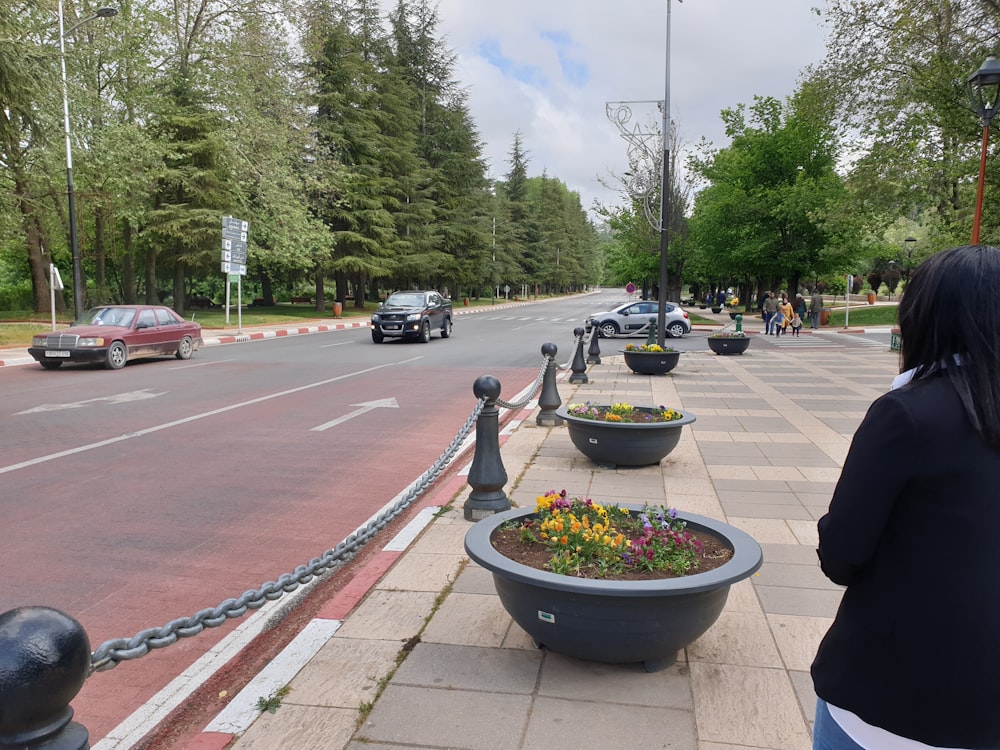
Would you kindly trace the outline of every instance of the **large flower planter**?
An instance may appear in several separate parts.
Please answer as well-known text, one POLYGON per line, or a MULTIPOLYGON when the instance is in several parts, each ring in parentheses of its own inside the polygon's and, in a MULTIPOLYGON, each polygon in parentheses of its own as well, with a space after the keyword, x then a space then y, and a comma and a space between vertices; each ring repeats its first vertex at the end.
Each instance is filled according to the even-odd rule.
MULTIPOLYGON (((532 515, 534 510, 521 508, 503 512, 476 522, 466 534, 465 549, 470 558, 492 573, 499 600, 517 624, 527 632, 537 646, 584 660, 612 663, 642 663, 646 671, 655 671, 674 663, 678 652, 696 640, 716 621, 724 606, 731 585, 752 575, 763 563, 761 548, 751 536, 729 525, 702 516, 679 513, 692 532, 708 531, 724 540, 734 553, 733 558, 717 569, 678 578, 632 581, 585 579, 543 571, 509 560, 492 546, 492 536, 502 524, 532 515)), ((622 504, 637 511, 642 505, 622 504)))
POLYGON ((743 354, 749 346, 751 339, 745 336, 741 337, 714 337, 710 336, 706 339, 710 349, 717 354, 722 355, 743 354))
POLYGON ((631 369, 633 373, 645 375, 662 375, 672 370, 678 363, 681 352, 652 352, 623 350, 625 363, 631 369))
MULTIPOLYGON (((578 450, 593 461, 606 465, 641 466, 656 464, 673 450, 679 442, 683 426, 693 423, 697 418, 692 414, 683 411, 681 419, 668 422, 630 423, 607 422, 585 419, 568 413, 568 406, 560 406, 555 413, 564 420, 573 443, 578 450)), ((652 409, 639 407, 640 411, 648 412, 652 409)))

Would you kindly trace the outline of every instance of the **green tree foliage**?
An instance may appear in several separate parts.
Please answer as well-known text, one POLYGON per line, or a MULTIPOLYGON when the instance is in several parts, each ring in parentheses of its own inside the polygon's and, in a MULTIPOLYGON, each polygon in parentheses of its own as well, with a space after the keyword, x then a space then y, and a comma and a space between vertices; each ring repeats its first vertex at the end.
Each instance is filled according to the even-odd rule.
POLYGON ((701 257, 699 265, 705 281, 738 282, 753 278, 795 292, 801 279, 836 270, 850 258, 852 243, 832 228, 846 190, 834 170, 837 153, 830 123, 813 109, 817 102, 807 85, 784 105, 772 98, 757 97, 750 108, 740 105, 721 114, 732 144, 720 150, 705 149, 702 156, 691 160, 691 165, 707 185, 697 196, 691 221, 691 244, 701 257))

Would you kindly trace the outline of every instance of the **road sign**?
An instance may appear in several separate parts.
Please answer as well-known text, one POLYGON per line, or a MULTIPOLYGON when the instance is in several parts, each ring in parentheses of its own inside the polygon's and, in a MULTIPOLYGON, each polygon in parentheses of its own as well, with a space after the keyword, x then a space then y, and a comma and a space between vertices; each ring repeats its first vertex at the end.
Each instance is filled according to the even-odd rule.
POLYGON ((626 290, 627 294, 631 295, 635 293, 636 291, 636 287, 634 283, 629 282, 626 286, 626 290))
POLYGON ((247 274, 247 268, 245 264, 236 263, 223 261, 221 264, 221 269, 223 273, 243 276, 247 274))

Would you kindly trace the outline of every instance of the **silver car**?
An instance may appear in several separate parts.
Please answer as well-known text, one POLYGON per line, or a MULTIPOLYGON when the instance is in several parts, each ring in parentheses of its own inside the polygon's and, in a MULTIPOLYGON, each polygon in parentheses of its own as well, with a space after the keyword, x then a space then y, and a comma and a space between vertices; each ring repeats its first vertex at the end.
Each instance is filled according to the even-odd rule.
MULTIPOLYGON (((646 335, 651 318, 655 321, 658 314, 658 301, 640 301, 625 303, 609 311, 593 313, 586 320, 586 332, 589 333, 594 325, 598 326, 600 336, 606 338, 619 336, 646 335)), ((690 319, 687 313, 674 304, 667 302, 665 306, 665 336, 675 338, 679 338, 691 331, 690 319)))

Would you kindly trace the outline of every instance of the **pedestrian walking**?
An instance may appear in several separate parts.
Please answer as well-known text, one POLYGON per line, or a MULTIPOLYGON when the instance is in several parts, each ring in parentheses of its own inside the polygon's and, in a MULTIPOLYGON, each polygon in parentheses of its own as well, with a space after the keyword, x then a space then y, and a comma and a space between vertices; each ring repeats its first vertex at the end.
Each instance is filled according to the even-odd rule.
POLYGON ((821 313, 823 309, 823 297, 817 288, 813 293, 810 301, 809 314, 810 327, 817 330, 820 326, 821 313))
POLYGON ((793 316, 790 324, 791 332, 792 337, 799 337, 803 322, 800 314, 797 311, 793 316))
POLYGON ((765 334, 768 335, 772 334, 773 319, 777 310, 778 300, 773 293, 768 292, 762 306, 765 334))
POLYGON ((790 324, 792 318, 794 314, 792 306, 787 300, 787 296, 783 293, 781 302, 778 307, 775 317, 774 336, 780 336, 790 324))
POLYGON ((847 586, 834 621, 822 641, 811 669, 817 700, 813 748, 1000 748, 1000 648, 997 644, 1000 606, 996 585, 1000 559, 995 529, 1000 528, 1000 506, 996 492, 1000 466, 1000 311, 995 292, 1000 285, 1000 248, 966 245, 937 253, 917 268, 898 307, 902 371, 889 392, 874 401, 855 434, 827 512, 817 523, 821 570, 836 584, 847 586))

